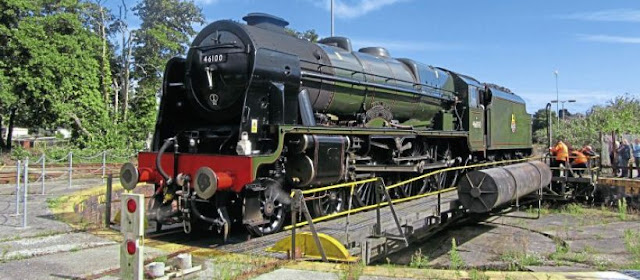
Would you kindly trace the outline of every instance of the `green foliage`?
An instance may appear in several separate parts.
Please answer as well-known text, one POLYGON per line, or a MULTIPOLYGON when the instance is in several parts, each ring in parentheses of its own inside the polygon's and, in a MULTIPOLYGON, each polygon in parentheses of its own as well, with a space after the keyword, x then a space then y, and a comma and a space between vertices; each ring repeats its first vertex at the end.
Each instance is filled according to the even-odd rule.
POLYGON ((315 29, 312 29, 301 32, 290 28, 286 28, 285 30, 289 35, 312 42, 317 42, 320 36, 316 33, 315 29))
POLYGON ((411 257, 411 260, 409 264, 409 267, 414 268, 427 268, 429 265, 429 258, 426 256, 422 254, 421 249, 417 249, 411 257))
MULTIPOLYGON (((547 143, 547 131, 548 123, 547 112, 545 108, 540 109, 533 114, 532 119, 533 142, 536 143, 547 143)), ((557 115, 555 111, 551 111, 551 115, 552 123, 555 124, 557 119, 557 115)))
POLYGON ((465 264, 459 253, 457 249, 457 246, 455 238, 452 238, 451 244, 451 248, 449 252, 450 262, 449 268, 453 270, 458 270, 464 267, 466 265, 465 264))
POLYGON ((544 262, 540 256, 523 252, 515 251, 509 251, 502 254, 500 258, 502 261, 507 262, 510 270, 520 270, 520 268, 533 265, 540 265, 544 262))
POLYGON ((625 198, 620 199, 617 204, 618 210, 618 216, 621 221, 625 221, 627 218, 627 210, 628 206, 625 198))
POLYGON ((131 113, 130 121, 125 125, 132 144, 139 143, 147 139, 155 121, 157 113, 157 104, 156 99, 159 95, 161 87, 161 73, 165 63, 174 56, 184 55, 189 42, 190 37, 197 34, 192 25, 204 23, 204 18, 200 9, 190 1, 168 0, 142 0, 133 9, 142 22, 141 28, 135 32, 137 40, 133 52, 136 67, 139 71, 134 73, 134 78, 138 79, 138 87, 132 96, 130 105, 131 113))
MULTIPOLYGON (((565 120, 561 120, 559 127, 554 122, 553 129, 553 137, 562 137, 569 144, 577 148, 585 144, 591 144, 598 152, 600 148, 597 144, 600 143, 600 132, 607 133, 612 132, 636 134, 640 134, 640 100, 629 94, 626 94, 615 98, 603 106, 598 105, 591 108, 587 113, 585 117, 576 117, 565 120)), ((546 126, 540 126, 546 119, 546 115, 543 108, 534 114, 534 140, 539 142, 546 143, 546 126), (538 116, 536 120, 536 113, 538 116)))
POLYGON ((571 203, 565 206, 564 206, 561 213, 566 213, 572 215, 579 215, 583 214, 584 210, 584 208, 582 205, 575 203, 571 203))
POLYGON ((483 272, 475 269, 472 269, 469 273, 470 279, 473 280, 488 280, 491 278, 483 272))
POLYGON ((11 15, 8 20, 0 22, 1 40, 6 42, 2 52, 12 58, 0 65, 3 78, 12 80, 2 91, 11 93, 15 98, 13 106, 18 106, 18 123, 29 127, 50 128, 61 126, 65 127, 72 126, 74 135, 73 142, 82 147, 93 141, 98 141, 106 127, 109 119, 100 91, 100 78, 99 58, 95 55, 100 48, 100 38, 85 27, 81 18, 83 14, 83 3, 76 0, 58 1, 35 0, 31 1, 7 0, 1 5, 6 5, 5 15, 11 15))
POLYGON ((170 0, 140 0, 134 10, 142 22, 141 29, 132 31, 133 52, 134 60, 130 65, 115 57, 117 47, 108 41, 110 34, 117 29, 115 17, 98 2, 89 0, 64 0, 60 1, 40 0, 0 0, 0 56, 12 58, 0 60, 0 119, 6 122, 11 108, 17 108, 16 125, 51 131, 58 127, 70 128, 73 135, 71 141, 75 147, 92 151, 119 149, 136 150, 143 148, 152 130, 157 112, 157 98, 160 90, 162 70, 166 61, 174 56, 184 56, 190 39, 197 33, 191 26, 205 22, 200 10, 192 1, 170 0), (128 87, 127 103, 123 103, 121 87, 115 82, 112 86, 112 77, 120 77, 119 81, 126 79, 128 87), (130 117, 124 118, 121 113, 123 109, 130 109, 130 117), (121 76, 124 67, 131 71, 131 75, 121 76))
POLYGON ((624 234, 624 241, 626 250, 632 255, 632 262, 629 268, 634 269, 640 269, 640 231, 634 231, 630 229, 625 229, 624 234))
POLYGON ((11 156, 10 154, 11 159, 16 160, 23 160, 30 156, 30 152, 21 147, 23 146, 15 146, 11 151, 11 156))

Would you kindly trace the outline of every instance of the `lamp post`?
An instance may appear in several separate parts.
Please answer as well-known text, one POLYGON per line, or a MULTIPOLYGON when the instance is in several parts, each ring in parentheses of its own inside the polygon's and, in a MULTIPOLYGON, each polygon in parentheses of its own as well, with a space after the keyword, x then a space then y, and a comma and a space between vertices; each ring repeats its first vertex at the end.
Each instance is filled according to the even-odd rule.
MULTIPOLYGON (((571 100, 551 100, 551 103, 556 103, 558 106, 558 103, 561 103, 562 105, 562 111, 560 112, 563 112, 562 120, 564 121, 565 119, 564 108, 564 104, 568 102, 569 103, 573 103, 577 101, 573 99, 569 99, 571 100)), ((559 113, 558 115, 558 120, 559 118, 559 113)))
POLYGON ((333 38, 334 34, 334 0, 331 0, 330 8, 331 20, 331 35, 333 38))
MULTIPOLYGON (((554 73, 555 77, 556 91, 556 102, 557 120, 557 129, 559 129, 559 121, 560 123, 559 114, 559 104, 557 104, 557 102, 559 99, 558 81, 558 70, 555 70, 554 73)), ((553 104, 553 101, 552 102, 553 104)))

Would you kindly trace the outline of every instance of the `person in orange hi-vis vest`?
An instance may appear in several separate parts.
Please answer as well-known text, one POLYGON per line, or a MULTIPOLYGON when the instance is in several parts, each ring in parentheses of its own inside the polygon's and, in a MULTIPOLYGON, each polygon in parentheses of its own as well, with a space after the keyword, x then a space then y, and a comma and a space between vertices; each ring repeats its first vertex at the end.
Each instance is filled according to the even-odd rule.
MULTIPOLYGON (((559 138, 557 141, 555 146, 549 148, 551 154, 555 156, 555 158, 552 158, 551 163, 551 167, 560 167, 561 165, 566 166, 568 159, 569 154, 567 145, 559 138)), ((554 171, 553 169, 554 175, 554 176, 558 176, 560 175, 560 171, 559 169, 555 169, 554 171)))
POLYGON ((588 159, 586 155, 582 152, 578 150, 572 150, 571 153, 570 160, 572 168, 575 168, 579 170, 574 170, 575 174, 579 175, 581 177, 584 171, 583 168, 587 168, 587 163, 588 159))

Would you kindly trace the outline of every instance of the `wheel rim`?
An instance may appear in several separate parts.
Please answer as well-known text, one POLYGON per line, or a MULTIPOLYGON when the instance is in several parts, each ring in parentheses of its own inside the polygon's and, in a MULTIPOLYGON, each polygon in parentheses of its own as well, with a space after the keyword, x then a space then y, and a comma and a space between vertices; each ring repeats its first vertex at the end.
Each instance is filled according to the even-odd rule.
POLYGON ((280 190, 279 183, 270 179, 261 182, 267 186, 266 190, 260 192, 259 196, 260 206, 260 210, 263 220, 267 222, 265 224, 249 227, 249 229, 253 234, 261 236, 270 234, 279 231, 285 221, 285 205, 281 202, 287 198, 282 197, 284 192, 280 190))
POLYGON ((321 216, 328 215, 344 211, 346 206, 347 196, 345 190, 341 189, 327 191, 321 198, 314 200, 315 216, 321 216))
POLYGON ((375 203, 375 182, 368 182, 370 183, 365 183, 356 188, 355 192, 354 193, 354 202, 355 202, 357 206, 361 207, 362 206, 371 205, 375 203))
POLYGON ((278 200, 279 192, 274 191, 274 187, 270 187, 261 194, 260 205, 260 209, 262 213, 264 220, 268 221, 267 223, 256 227, 263 234, 269 234, 274 232, 278 230, 281 226, 284 221, 284 205, 278 200))

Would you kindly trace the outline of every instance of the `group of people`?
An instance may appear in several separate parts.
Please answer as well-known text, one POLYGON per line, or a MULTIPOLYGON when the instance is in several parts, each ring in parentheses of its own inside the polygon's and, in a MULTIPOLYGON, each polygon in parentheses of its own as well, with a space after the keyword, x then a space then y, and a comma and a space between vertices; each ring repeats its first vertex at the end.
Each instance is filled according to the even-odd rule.
POLYGON ((610 156, 611 162, 614 170, 614 174, 618 175, 618 177, 627 177, 632 174, 628 173, 633 170, 631 169, 634 162, 639 174, 635 178, 640 178, 640 139, 636 138, 631 145, 627 139, 623 139, 621 143, 619 141, 615 141, 613 149, 616 151, 617 157, 611 151, 610 156))
MULTIPOLYGON (((566 145, 562 140, 563 139, 558 139, 555 146, 548 148, 553 156, 551 163, 551 167, 560 167, 561 165, 567 167, 570 165, 576 175, 581 176, 584 172, 588 166, 589 157, 595 156, 595 153, 590 145, 586 144, 579 149, 573 149, 566 145)), ((559 170, 554 170, 555 176, 559 176, 559 170)))
MULTIPOLYGON (((614 173, 618 177, 627 177, 631 174, 634 162, 638 173, 636 178, 640 178, 640 139, 636 138, 631 145, 627 139, 623 139, 622 142, 615 141, 610 153, 610 158, 614 173)), ((586 170, 589 158, 596 155, 590 145, 585 145, 579 149, 572 149, 560 139, 558 139, 555 146, 548 149, 553 156, 550 167, 570 166, 574 173, 581 176, 584 170, 586 170)), ((555 176, 559 176, 559 170, 554 170, 555 176)))

